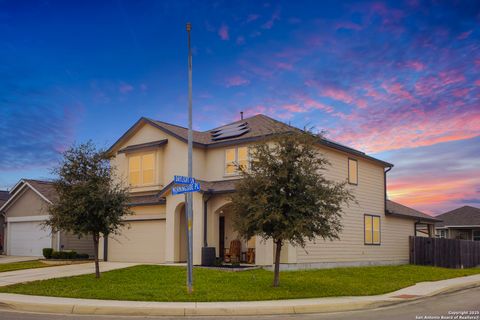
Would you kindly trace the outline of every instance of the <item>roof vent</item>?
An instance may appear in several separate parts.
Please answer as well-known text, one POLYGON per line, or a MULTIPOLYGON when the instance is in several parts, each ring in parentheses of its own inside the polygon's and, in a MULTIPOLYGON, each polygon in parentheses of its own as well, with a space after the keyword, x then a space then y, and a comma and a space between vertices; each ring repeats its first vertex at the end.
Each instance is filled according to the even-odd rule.
POLYGON ((212 140, 216 141, 231 138, 238 137, 250 131, 247 122, 242 122, 244 123, 240 123, 229 125, 224 126, 211 131, 211 136, 212 140))

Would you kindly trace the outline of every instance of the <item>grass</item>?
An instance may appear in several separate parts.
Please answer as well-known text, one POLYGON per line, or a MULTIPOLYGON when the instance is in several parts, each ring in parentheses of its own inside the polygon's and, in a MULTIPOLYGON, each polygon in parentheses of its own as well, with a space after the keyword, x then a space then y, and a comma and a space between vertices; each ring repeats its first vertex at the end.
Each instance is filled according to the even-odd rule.
POLYGON ((185 268, 153 265, 142 265, 102 273, 101 279, 95 279, 93 275, 86 275, 46 280, 1 287, 0 292, 63 297, 147 301, 245 301, 320 297, 373 295, 386 293, 424 281, 433 281, 476 274, 480 274, 480 268, 470 269, 449 269, 411 265, 344 268, 281 272, 279 288, 272 288, 273 272, 260 269, 240 272, 231 272, 199 268, 194 269, 194 292, 191 296, 186 293, 185 279, 186 275, 185 268))
POLYGON ((36 268, 49 267, 50 265, 45 264, 39 261, 33 260, 35 261, 30 261, 14 262, 10 263, 0 264, 0 272, 14 271, 19 270, 36 268))

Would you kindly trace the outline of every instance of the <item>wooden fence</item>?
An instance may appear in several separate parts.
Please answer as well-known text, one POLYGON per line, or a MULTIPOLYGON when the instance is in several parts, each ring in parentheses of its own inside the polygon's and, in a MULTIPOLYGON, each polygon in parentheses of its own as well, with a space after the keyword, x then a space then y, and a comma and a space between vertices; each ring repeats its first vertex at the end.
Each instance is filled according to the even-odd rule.
POLYGON ((410 263, 418 265, 427 265, 450 268, 468 268, 480 266, 480 241, 473 241, 452 239, 417 237, 410 236, 410 263))

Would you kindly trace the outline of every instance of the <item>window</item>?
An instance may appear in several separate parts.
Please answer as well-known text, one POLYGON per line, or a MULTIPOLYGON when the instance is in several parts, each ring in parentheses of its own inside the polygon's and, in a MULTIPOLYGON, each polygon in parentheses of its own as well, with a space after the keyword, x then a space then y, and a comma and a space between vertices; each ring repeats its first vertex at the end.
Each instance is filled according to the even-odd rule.
POLYGON ((155 183, 155 153, 148 153, 148 154, 129 156, 129 181, 130 185, 134 186, 145 185, 150 185, 155 183))
POLYGON ((357 160, 348 158, 348 182, 351 184, 357 185, 358 183, 358 164, 357 160))
POLYGON ((231 175, 238 174, 237 165, 243 168, 248 168, 249 156, 248 147, 238 147, 236 148, 230 148, 225 150, 225 175, 231 175))
POLYGON ((233 149, 226 149, 225 154, 225 174, 234 174, 236 171, 235 161, 236 155, 236 151, 233 147, 233 149))
POLYGON ((368 245, 379 245, 381 241, 380 236, 380 216, 366 215, 364 217, 364 243, 368 245))
POLYGON ((442 229, 438 230, 437 231, 437 238, 446 238, 446 230, 442 229))
POLYGON ((480 230, 474 230, 473 233, 473 241, 480 241, 480 230))

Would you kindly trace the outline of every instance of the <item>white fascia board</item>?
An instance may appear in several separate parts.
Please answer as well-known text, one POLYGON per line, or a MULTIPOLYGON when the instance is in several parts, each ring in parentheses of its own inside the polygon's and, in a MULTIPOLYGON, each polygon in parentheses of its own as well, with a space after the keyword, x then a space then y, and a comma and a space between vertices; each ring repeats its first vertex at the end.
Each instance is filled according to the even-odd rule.
POLYGON ((27 182, 25 182, 26 184, 27 185, 35 192, 43 199, 48 203, 51 204, 53 203, 48 199, 32 186, 27 182))
POLYGON ((6 218, 6 222, 24 222, 43 221, 48 220, 50 216, 48 215, 34 215, 36 216, 31 216, 13 217, 8 217, 6 218))
POLYGON ((0 211, 2 211, 12 202, 13 202, 16 197, 16 195, 24 189, 26 185, 22 179, 15 187, 16 188, 19 183, 22 182, 24 183, 14 194, 10 196, 8 200, 0 207, 0 211))

